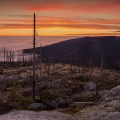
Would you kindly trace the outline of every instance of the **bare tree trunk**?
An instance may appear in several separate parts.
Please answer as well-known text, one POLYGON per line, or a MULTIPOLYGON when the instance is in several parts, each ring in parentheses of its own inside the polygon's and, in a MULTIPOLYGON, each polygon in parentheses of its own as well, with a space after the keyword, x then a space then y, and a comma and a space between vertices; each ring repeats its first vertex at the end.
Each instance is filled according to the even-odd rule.
POLYGON ((36 28, 35 23, 35 12, 34 14, 34 30, 33 43, 33 98, 35 101, 35 38, 36 40, 35 35, 35 26, 36 28))
POLYGON ((70 65, 71 69, 70 67, 71 71, 71 75, 73 70, 72 60, 71 58, 71 67, 70 65))
POLYGON ((19 61, 19 51, 18 49, 17 61, 18 63, 19 61))
POLYGON ((50 72, 51 74, 50 67, 51 62, 50 64, 51 60, 51 48, 50 48, 48 61, 48 78, 50 78, 50 72))
POLYGON ((5 44, 4 47, 4 65, 5 63, 6 55, 5 44))
POLYGON ((22 61, 24 65, 24 52, 22 55, 22 61))
POLYGON ((41 71, 42 67, 41 69, 42 65, 42 61, 41 56, 42 58, 41 49, 41 42, 40 44, 40 78, 41 76, 41 71))
POLYGON ((104 62, 103 58, 104 60, 104 55, 102 51, 102 55, 101 64, 101 86, 103 89, 103 60, 104 62))
POLYGON ((12 49, 10 52, 10 65, 11 67, 11 63, 12 53, 12 49))

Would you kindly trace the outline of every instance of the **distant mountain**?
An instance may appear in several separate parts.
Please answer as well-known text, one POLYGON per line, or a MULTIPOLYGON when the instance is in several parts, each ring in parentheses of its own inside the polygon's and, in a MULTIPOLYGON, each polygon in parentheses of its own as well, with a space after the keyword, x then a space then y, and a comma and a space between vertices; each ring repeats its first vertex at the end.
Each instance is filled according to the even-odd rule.
MULTIPOLYGON (((103 60, 105 64, 115 63, 120 62, 120 37, 112 36, 105 36, 101 37, 85 37, 81 38, 73 39, 68 40, 53 44, 46 46, 41 48, 42 55, 42 59, 45 60, 49 60, 55 62, 55 61, 62 62, 69 62, 80 64, 89 64, 91 61, 91 63, 100 65, 102 57, 102 52, 103 54, 103 60)), ((22 52, 27 53, 32 53, 32 49, 26 49, 22 52)), ((39 54, 40 52, 40 48, 36 48, 36 54, 39 54)))

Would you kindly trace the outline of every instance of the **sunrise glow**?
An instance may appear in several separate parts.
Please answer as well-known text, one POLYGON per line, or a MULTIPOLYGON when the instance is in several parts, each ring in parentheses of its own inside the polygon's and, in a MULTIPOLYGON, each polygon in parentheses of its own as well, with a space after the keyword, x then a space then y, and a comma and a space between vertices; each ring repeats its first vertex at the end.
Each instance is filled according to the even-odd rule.
POLYGON ((0 1, 0 36, 30 36, 34 33, 32 33, 33 27, 33 13, 36 13, 36 26, 38 33, 39 36, 79 36, 83 35, 88 36, 94 36, 101 35, 99 36, 107 35, 111 35, 120 36, 120 0, 59 0, 61 1, 53 0, 33 0, 29 0, 29 3, 27 0, 15 1, 17 0, 12 0, 12 2, 9 0, 5 0, 7 1, 0 1))

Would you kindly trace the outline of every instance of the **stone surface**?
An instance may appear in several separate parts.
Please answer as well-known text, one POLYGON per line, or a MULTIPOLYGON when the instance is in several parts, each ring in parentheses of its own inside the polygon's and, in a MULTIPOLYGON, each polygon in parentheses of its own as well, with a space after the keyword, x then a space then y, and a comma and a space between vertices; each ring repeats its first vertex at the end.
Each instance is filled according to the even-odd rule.
POLYGON ((115 105, 115 109, 120 112, 120 103, 118 103, 115 105))
POLYGON ((84 109, 80 111, 74 116, 73 116, 72 120, 89 120, 87 119, 92 120, 119 120, 120 118, 120 112, 114 110, 114 108, 110 107, 112 108, 108 107, 109 108, 102 106, 104 105, 100 105, 98 106, 94 106, 84 109))
POLYGON ((0 115, 0 120, 70 120, 71 119, 71 115, 68 115, 60 112, 52 111, 43 111, 39 112, 29 111, 17 110, 13 110, 15 111, 12 111, 6 114, 0 115))
POLYGON ((42 103, 34 103, 30 105, 30 109, 31 108, 39 110, 44 110, 48 107, 44 104, 42 103))
POLYGON ((87 91, 91 91, 96 90, 96 84, 92 82, 89 82, 84 85, 84 89, 87 91))
POLYGON ((102 97, 102 98, 99 105, 97 106, 88 107, 80 111, 74 116, 73 116, 72 120, 89 120, 87 119, 92 120, 120 120, 120 86, 118 86, 108 91, 106 91, 102 97))

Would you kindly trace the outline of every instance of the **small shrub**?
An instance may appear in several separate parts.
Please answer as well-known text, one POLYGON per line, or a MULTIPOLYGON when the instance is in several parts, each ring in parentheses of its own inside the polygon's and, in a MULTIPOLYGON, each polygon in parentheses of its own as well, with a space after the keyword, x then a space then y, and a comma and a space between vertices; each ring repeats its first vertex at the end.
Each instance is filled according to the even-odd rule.
POLYGON ((109 90, 119 85, 119 82, 116 80, 112 81, 105 82, 103 83, 104 87, 104 88, 109 90))
POLYGON ((3 74, 4 72, 4 71, 1 67, 0 69, 0 74, 3 74))
POLYGON ((32 97, 26 97, 24 98, 23 96, 22 99, 18 102, 20 102, 20 105, 22 109, 29 109, 29 105, 33 103, 34 103, 34 101, 32 97))
POLYGON ((83 109, 80 107, 74 107, 76 108, 71 108, 65 111, 66 114, 72 115, 80 111, 81 110, 83 109))
MULTIPOLYGON (((80 75, 80 76, 75 77, 75 80, 84 81, 85 81, 85 76, 80 75)), ((86 81, 90 80, 88 79, 87 77, 86 81)))
POLYGON ((9 88, 9 92, 8 90, 9 94, 8 99, 9 103, 13 103, 12 102, 17 104, 17 108, 15 109, 29 109, 29 105, 34 102, 32 98, 33 97, 24 97, 22 96, 22 92, 20 90, 21 84, 17 81, 16 80, 13 84, 13 86, 9 88))
POLYGON ((52 100, 56 98, 57 97, 58 97, 56 94, 50 91, 42 91, 44 92, 40 93, 40 99, 47 99, 52 100))

